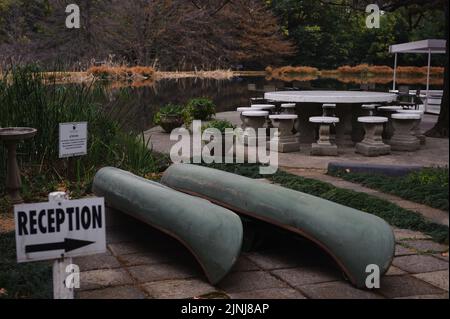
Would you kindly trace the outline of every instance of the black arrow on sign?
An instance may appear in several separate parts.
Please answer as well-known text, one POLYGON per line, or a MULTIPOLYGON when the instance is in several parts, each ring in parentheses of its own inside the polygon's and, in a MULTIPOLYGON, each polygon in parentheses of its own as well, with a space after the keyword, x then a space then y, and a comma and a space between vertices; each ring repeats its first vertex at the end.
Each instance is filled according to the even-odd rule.
POLYGON ((32 245, 28 245, 24 248, 26 253, 31 253, 47 251, 58 250, 64 250, 65 252, 69 252, 80 248, 86 246, 93 244, 95 242, 80 240, 65 238, 64 242, 51 243, 32 245))

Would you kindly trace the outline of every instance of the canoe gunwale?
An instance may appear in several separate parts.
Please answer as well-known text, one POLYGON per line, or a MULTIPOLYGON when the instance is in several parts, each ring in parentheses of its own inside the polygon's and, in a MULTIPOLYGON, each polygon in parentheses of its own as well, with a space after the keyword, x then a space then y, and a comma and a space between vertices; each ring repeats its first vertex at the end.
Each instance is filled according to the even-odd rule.
MULTIPOLYGON (((161 232, 171 237, 176 240, 184 246, 191 254, 195 259, 200 266, 203 272, 210 283, 215 284, 219 282, 226 276, 227 272, 217 280, 212 280, 205 266, 202 262, 198 255, 186 241, 181 238, 181 237, 170 231, 161 227, 155 225, 155 224, 143 219, 136 215, 125 211, 114 208, 105 204, 106 207, 109 207, 115 210, 123 213, 161 232)), ((237 261, 237 257, 233 263, 233 264, 230 268, 231 270, 237 261)))
MULTIPOLYGON (((332 258, 354 286, 359 287, 356 279, 340 260, 326 245, 316 238, 303 230, 299 228, 292 226, 286 224, 280 223, 273 219, 264 217, 254 213, 240 209, 234 206, 209 197, 195 192, 178 187, 172 187, 174 189, 187 194, 208 200, 215 204, 219 205, 226 208, 238 213, 249 216, 258 220, 260 220, 300 235, 316 244, 332 258)), ((390 261, 390 265, 392 263, 394 256, 393 254, 390 261)), ((379 275, 384 275, 387 271, 386 271, 379 275)))

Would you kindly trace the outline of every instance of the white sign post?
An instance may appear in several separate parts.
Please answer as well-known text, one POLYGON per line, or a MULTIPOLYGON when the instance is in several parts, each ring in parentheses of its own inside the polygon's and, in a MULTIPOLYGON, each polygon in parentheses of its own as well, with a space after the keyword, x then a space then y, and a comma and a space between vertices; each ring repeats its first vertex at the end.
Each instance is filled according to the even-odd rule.
POLYGON ((87 153, 87 141, 88 137, 87 122, 80 122, 76 123, 59 123, 59 158, 65 158, 86 155, 87 153))
POLYGON ((76 200, 68 200, 66 194, 61 192, 49 194, 49 202, 34 204, 21 204, 14 207, 16 233, 16 241, 17 259, 19 263, 55 259, 53 268, 54 288, 54 299, 73 299, 73 287, 67 286, 65 280, 67 276, 66 267, 71 264, 71 257, 90 255, 106 252, 105 223, 105 207, 103 198, 92 198, 76 200))

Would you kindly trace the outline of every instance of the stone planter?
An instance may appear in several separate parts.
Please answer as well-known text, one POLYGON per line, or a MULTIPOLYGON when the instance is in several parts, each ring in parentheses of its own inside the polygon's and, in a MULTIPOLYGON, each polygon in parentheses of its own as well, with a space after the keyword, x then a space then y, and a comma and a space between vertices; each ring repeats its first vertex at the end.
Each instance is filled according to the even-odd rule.
POLYGON ((160 125, 163 129, 165 132, 170 133, 175 129, 181 127, 183 124, 183 119, 181 115, 161 115, 160 120, 160 125))

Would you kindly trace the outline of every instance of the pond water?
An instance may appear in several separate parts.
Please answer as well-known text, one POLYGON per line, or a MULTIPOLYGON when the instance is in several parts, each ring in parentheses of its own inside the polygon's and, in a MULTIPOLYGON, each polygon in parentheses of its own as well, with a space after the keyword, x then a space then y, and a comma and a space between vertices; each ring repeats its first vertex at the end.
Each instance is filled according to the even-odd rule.
MULTIPOLYGON (((263 97, 265 92, 288 89, 356 90, 360 89, 374 91, 387 92, 393 85, 388 79, 387 83, 379 83, 361 84, 354 80, 348 81, 333 79, 319 79, 304 81, 294 81, 286 82, 278 80, 270 80, 263 77, 236 77, 228 80, 200 79, 196 78, 174 79, 164 79, 156 82, 149 86, 131 86, 124 88, 127 92, 127 99, 115 106, 120 109, 121 118, 125 119, 126 127, 138 131, 144 131, 154 127, 153 118, 156 112, 163 106, 169 103, 184 104, 191 98, 200 97, 208 97, 215 101, 217 112, 233 111, 240 106, 249 106, 249 99, 253 97, 263 97)), ((421 88, 425 90, 425 84, 416 85, 410 85, 411 89, 421 88)), ((112 100, 119 89, 111 87, 112 100)), ((431 89, 441 89, 441 85, 433 85, 431 89)))

